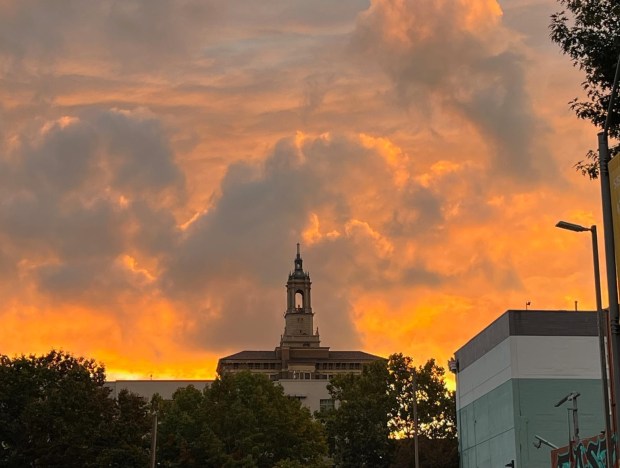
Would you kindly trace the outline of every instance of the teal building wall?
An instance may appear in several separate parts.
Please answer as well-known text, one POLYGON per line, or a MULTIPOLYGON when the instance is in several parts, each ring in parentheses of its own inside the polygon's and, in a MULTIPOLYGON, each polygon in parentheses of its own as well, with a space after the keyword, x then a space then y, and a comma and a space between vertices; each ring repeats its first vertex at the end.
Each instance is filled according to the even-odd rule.
POLYGON ((598 332, 597 312, 508 310, 459 349, 451 366, 456 375, 456 390, 457 418, 461 468, 500 468, 514 460, 516 468, 547 468, 551 466, 551 448, 545 445, 537 449, 533 444, 537 435, 560 447, 567 446, 572 432, 572 401, 555 408, 558 402, 572 392, 578 392, 578 417, 581 439, 597 436, 605 430, 598 332))
MULTIPOLYGON (((569 413, 568 408, 573 406, 569 401, 556 409, 555 404, 570 392, 577 391, 581 395, 577 398, 580 433, 581 438, 595 436, 604 430, 601 379, 511 379, 458 411, 458 419, 460 439, 461 467, 466 468, 489 468, 502 467, 514 459, 516 467, 539 468, 549 468, 551 460, 551 449, 543 444, 539 450, 533 446, 534 436, 538 435, 559 446, 567 445, 569 436, 569 413)), ((570 421, 572 431, 572 417, 570 421)))

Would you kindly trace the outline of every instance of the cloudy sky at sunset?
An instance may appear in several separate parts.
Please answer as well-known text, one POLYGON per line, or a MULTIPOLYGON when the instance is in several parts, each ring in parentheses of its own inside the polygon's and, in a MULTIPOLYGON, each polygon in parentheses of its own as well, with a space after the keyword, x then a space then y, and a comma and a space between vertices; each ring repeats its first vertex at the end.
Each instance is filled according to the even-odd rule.
POLYGON ((558 220, 601 225, 599 186, 578 174, 572 166, 596 145, 597 128, 576 119, 566 104, 580 93, 581 74, 548 38, 549 15, 560 8, 554 0, 139 0, 86 2, 79 0, 0 0, 0 354, 43 353, 54 347, 103 361, 111 378, 213 378, 218 357, 245 349, 274 349, 284 328, 285 284, 298 241, 313 282, 313 306, 323 345, 384 355, 402 351, 421 361, 434 356, 443 366, 454 351, 507 309, 523 309, 527 300, 537 309, 594 309, 590 238, 554 228, 558 220))

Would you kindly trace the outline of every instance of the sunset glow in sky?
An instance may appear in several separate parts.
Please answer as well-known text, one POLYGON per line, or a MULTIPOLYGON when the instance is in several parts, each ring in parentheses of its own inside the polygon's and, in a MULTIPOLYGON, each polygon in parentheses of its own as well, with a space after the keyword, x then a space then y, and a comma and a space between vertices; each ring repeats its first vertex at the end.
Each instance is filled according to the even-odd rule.
POLYGON ((274 349, 284 328, 285 285, 298 241, 313 282, 313 308, 323 344, 335 350, 357 349, 380 355, 403 351, 420 363, 433 356, 443 366, 452 353, 507 309, 567 309, 595 308, 590 238, 554 228, 557 220, 601 225, 599 185, 579 175, 572 166, 596 145, 597 129, 575 117, 566 103, 580 94, 581 74, 548 38, 549 15, 560 9, 555 0, 101 0, 0 0, 0 354, 42 353, 57 348, 103 361, 111 378, 213 378, 218 358, 244 349, 274 349))

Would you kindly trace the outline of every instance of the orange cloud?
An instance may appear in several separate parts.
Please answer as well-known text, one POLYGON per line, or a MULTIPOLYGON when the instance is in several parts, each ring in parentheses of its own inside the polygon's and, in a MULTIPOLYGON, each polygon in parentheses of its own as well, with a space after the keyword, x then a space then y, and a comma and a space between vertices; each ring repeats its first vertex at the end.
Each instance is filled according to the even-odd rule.
MULTIPOLYGON (((600 225, 598 188, 574 172, 572 166, 593 143, 595 130, 575 119, 565 103, 579 93, 579 76, 548 42, 547 32, 525 28, 521 15, 531 14, 492 0, 374 1, 367 5, 345 0, 319 8, 295 1, 269 7, 249 0, 239 9, 222 8, 218 3, 191 1, 151 8, 137 1, 135 10, 101 5, 71 10, 37 0, 2 3, 1 40, 0 177, 0 319, 6 324, 0 332, 4 354, 44 352, 53 346, 103 360, 112 377, 213 378, 218 357, 243 349, 272 349, 282 331, 283 287, 298 241, 313 281, 313 304, 323 343, 335 349, 361 349, 383 355, 398 351, 414 355, 418 362, 434 356, 443 366, 452 353, 502 312, 532 302, 532 308, 594 308, 589 239, 554 229, 557 219, 600 225)), ((541 0, 551 10, 554 0, 541 0)))

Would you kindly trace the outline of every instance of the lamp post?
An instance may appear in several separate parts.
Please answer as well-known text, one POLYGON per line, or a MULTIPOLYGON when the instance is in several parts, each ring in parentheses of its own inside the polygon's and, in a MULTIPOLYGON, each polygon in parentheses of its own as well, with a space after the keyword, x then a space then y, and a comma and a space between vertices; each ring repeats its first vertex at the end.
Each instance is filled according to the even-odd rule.
MULTIPOLYGON (((597 233, 596 225, 593 225, 589 228, 576 224, 563 221, 559 221, 555 227, 576 232, 590 232, 592 241, 593 260, 595 284, 595 290, 598 324, 599 352, 603 393, 605 423, 606 445, 608 454, 613 453, 610 449, 612 440, 611 435, 609 392, 607 374, 607 365, 605 341, 607 334, 607 326, 602 306, 600 272, 597 233)), ((607 466, 611 467, 611 456, 607 455, 607 466)))

